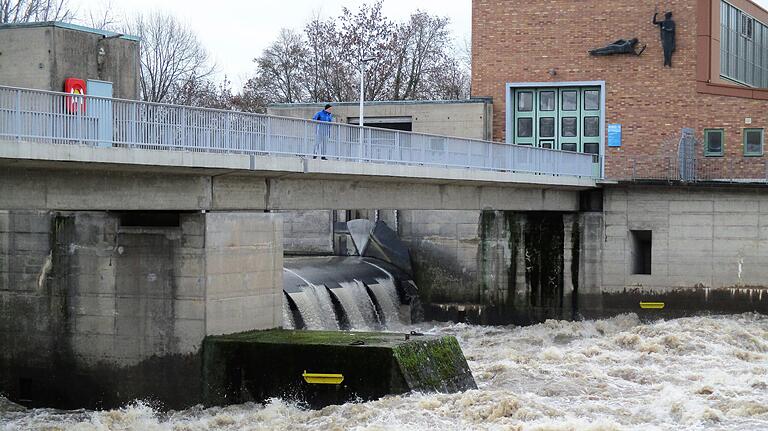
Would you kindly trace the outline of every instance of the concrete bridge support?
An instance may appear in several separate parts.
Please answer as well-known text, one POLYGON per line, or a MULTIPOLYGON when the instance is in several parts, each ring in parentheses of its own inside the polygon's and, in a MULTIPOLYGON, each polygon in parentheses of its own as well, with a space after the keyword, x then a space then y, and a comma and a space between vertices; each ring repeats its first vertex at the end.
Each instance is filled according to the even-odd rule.
POLYGON ((149 396, 171 407, 190 405, 200 393, 200 349, 205 336, 281 326, 282 276, 282 228, 280 215, 258 212, 116 212, 90 211, 0 211, 0 346, 0 392, 29 405, 69 407, 108 407, 149 396))

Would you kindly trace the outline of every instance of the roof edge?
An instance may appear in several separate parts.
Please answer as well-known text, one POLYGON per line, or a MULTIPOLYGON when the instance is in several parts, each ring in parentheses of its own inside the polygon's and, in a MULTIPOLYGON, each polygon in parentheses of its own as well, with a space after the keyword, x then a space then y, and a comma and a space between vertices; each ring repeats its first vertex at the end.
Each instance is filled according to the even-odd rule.
POLYGON ((76 24, 58 21, 44 21, 40 22, 12 23, 0 24, 0 30, 4 29, 21 28, 54 27, 100 35, 104 37, 114 37, 131 41, 140 42, 140 38, 136 36, 123 34, 106 30, 102 30, 76 24))

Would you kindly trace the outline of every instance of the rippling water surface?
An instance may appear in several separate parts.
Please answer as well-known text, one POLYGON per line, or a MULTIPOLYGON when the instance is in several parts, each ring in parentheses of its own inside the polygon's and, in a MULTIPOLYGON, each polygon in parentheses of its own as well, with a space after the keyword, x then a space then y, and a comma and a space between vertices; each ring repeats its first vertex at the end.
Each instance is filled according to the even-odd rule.
POLYGON ((768 430, 768 316, 748 315, 686 318, 642 324, 634 314, 598 321, 574 322, 551 321, 531 327, 484 327, 465 325, 419 325, 417 329, 436 334, 451 334, 459 338, 480 389, 457 394, 413 394, 387 397, 378 401, 331 406, 318 411, 306 410, 283 400, 210 409, 197 408, 163 414, 140 402, 119 410, 65 412, 41 409, 25 410, 0 398, 0 427, 6 430, 44 429, 103 430, 378 430, 390 429, 429 430, 690 430, 768 430))

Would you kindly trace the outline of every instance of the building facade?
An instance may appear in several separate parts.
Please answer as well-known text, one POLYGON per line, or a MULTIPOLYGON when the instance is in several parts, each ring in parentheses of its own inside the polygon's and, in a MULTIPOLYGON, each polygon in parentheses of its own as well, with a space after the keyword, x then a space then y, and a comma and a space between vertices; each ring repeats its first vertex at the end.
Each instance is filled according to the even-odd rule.
POLYGON ((493 98, 493 140, 597 154, 603 157, 607 179, 678 179, 719 180, 724 179, 765 180, 764 130, 768 122, 768 12, 746 0, 673 0, 662 3, 648 0, 586 1, 555 0, 546 3, 493 0, 473 0, 472 96, 493 98), (661 33, 669 33, 653 23, 655 10, 659 22, 668 10, 674 23, 674 48, 670 67, 665 65, 661 33), (680 151, 682 129, 690 129, 691 150, 680 151), (590 55, 590 50, 611 46, 621 52, 613 55, 590 55))
MULTIPOLYGON (((490 140, 492 128, 492 104, 490 98, 477 98, 466 100, 427 101, 366 101, 364 108, 364 125, 389 129, 456 137, 490 140)), ((267 114, 274 115, 310 119, 318 110, 323 109, 324 103, 307 103, 273 104, 268 107, 267 114)), ((354 102, 333 103, 333 114, 336 121, 349 124, 359 124, 359 102, 354 102)))
POLYGON ((135 100, 139 94, 139 41, 137 37, 60 22, 33 22, 0 25, 0 85, 60 92, 65 90, 64 86, 66 78, 76 78, 84 80, 89 88, 86 94, 135 100))

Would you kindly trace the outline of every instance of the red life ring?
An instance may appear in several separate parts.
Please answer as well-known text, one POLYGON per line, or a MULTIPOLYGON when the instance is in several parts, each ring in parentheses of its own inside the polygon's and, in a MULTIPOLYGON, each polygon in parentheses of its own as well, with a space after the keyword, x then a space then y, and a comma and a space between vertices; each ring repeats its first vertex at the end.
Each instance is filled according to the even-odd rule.
POLYGON ((65 96, 65 106, 68 113, 85 113, 85 106, 86 84, 84 80, 77 78, 65 78, 64 92, 71 94, 71 96, 65 96))

